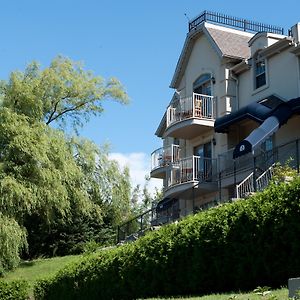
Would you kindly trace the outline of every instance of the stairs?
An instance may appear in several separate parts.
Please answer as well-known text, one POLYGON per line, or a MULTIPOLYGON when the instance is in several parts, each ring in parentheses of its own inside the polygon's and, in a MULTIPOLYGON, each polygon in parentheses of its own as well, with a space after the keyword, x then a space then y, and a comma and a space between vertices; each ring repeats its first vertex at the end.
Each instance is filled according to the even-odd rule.
POLYGON ((253 172, 248 175, 244 180, 237 185, 236 186, 236 196, 238 199, 247 197, 257 191, 261 191, 267 187, 273 175, 274 171, 274 165, 272 165, 259 176, 258 178, 254 179, 254 174, 253 172))

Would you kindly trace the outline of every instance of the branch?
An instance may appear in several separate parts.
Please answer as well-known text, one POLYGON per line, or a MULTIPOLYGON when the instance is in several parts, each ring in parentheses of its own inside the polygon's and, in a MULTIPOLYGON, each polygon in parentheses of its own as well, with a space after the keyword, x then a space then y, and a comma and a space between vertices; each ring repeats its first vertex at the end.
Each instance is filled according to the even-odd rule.
POLYGON ((46 123, 46 125, 49 125, 52 121, 56 119, 56 118, 57 117, 53 118, 54 115, 57 111, 57 107, 60 102, 70 97, 71 96, 69 92, 68 95, 65 96, 61 98, 55 103, 54 108, 48 119, 46 123))
POLYGON ((62 116, 62 115, 71 111, 74 111, 88 103, 90 101, 86 101, 86 102, 79 103, 79 104, 70 108, 66 109, 59 113, 54 117, 53 116, 56 111, 54 110, 50 117, 46 123, 48 125, 53 121, 62 116))

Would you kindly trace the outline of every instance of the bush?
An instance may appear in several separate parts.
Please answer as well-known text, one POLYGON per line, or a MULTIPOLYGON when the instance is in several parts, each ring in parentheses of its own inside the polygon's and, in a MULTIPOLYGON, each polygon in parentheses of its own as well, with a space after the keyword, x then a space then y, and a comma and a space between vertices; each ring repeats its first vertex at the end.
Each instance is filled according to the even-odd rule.
POLYGON ((25 300, 30 298, 28 298, 29 284, 25 281, 16 281, 8 282, 0 281, 0 299, 3 300, 25 300))
POLYGON ((15 268, 18 264, 20 260, 19 254, 22 249, 26 248, 27 245, 26 240, 26 234, 24 229, 22 229, 14 219, 5 216, 0 213, 0 241, 1 239, 0 248, 0 277, 6 271, 15 268))
POLYGON ((261 285, 276 287, 286 283, 288 278, 299 276, 300 270, 300 244, 299 240, 300 232, 300 179, 298 178, 288 184, 273 184, 262 193, 258 193, 248 200, 242 200, 220 206, 187 218, 179 223, 166 226, 141 238, 134 243, 122 246, 118 248, 85 258, 78 264, 71 265, 60 272, 53 278, 38 282, 35 288, 36 299, 131 299, 174 295, 214 293, 235 290, 249 290, 261 285))

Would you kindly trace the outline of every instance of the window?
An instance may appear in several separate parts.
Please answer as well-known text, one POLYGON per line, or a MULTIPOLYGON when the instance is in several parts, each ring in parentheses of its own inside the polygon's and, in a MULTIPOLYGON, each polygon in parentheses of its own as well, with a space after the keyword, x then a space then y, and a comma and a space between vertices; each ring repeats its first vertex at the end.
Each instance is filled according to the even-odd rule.
POLYGON ((266 71, 265 60, 263 59, 256 59, 255 66, 255 89, 257 89, 266 84, 266 71))
POLYGON ((202 74, 193 84, 193 89, 194 93, 207 95, 211 95, 212 94, 211 87, 211 74, 202 74))

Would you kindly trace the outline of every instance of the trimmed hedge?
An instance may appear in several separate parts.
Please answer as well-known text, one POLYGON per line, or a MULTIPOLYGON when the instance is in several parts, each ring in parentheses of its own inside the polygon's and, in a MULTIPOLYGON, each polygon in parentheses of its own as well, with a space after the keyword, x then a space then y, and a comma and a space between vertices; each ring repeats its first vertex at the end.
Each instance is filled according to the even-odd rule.
POLYGON ((29 284, 25 281, 20 281, 22 280, 18 281, 14 281, 8 282, 0 281, 0 299, 3 300, 25 300, 29 299, 28 295, 29 289, 29 284))
POLYGON ((300 179, 296 178, 293 182, 286 184, 273 184, 265 191, 257 194, 247 200, 242 200, 220 206, 187 218, 176 224, 171 224, 149 234, 133 243, 83 259, 80 263, 69 266, 60 272, 54 278, 40 281, 35 286, 35 299, 65 299, 130 299, 162 296, 212 293, 239 290, 247 290, 264 285, 276 287, 287 283, 288 278, 299 276, 300 272, 300 200, 300 179))

